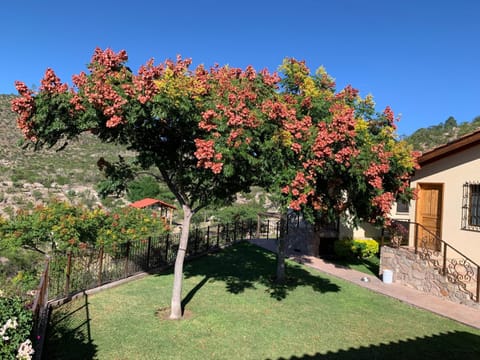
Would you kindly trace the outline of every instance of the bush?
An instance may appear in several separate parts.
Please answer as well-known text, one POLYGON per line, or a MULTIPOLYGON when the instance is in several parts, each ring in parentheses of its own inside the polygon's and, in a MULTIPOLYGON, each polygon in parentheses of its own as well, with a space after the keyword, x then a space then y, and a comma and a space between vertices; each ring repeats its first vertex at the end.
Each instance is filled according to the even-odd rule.
POLYGON ((335 255, 342 259, 349 258, 353 257, 352 247, 353 243, 353 239, 349 238, 344 238, 338 240, 334 242, 334 249, 335 255))
POLYGON ((0 358, 5 360, 10 359, 15 359, 20 345, 28 339, 32 328, 32 313, 29 309, 25 308, 23 301, 19 298, 4 298, 0 297, 0 358))
POLYGON ((353 242, 353 252, 359 257, 363 259, 364 258, 369 258, 375 255, 379 252, 379 246, 378 242, 372 239, 354 239, 353 242))
POLYGON ((344 238, 339 240, 334 243, 334 251, 336 255, 340 258, 362 258, 362 259, 371 257, 377 254, 379 250, 379 246, 378 242, 372 239, 358 239, 344 238))

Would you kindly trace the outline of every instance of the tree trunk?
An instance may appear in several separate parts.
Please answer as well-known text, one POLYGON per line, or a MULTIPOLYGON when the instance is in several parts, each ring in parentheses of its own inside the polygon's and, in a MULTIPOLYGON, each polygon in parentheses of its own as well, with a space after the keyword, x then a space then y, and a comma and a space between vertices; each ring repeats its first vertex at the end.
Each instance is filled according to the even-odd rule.
POLYGON ((280 232, 279 236, 277 240, 277 259, 276 282, 278 284, 283 284, 285 281, 285 246, 287 233, 286 230, 286 222, 287 220, 286 215, 282 215, 280 222, 280 232))
POLYGON ((174 270, 174 278, 172 294, 171 305, 170 319, 180 319, 182 316, 182 308, 181 304, 182 298, 183 266, 187 247, 188 243, 189 231, 190 223, 193 213, 191 209, 188 205, 183 205, 184 216, 183 221, 181 234, 178 251, 177 253, 174 270))

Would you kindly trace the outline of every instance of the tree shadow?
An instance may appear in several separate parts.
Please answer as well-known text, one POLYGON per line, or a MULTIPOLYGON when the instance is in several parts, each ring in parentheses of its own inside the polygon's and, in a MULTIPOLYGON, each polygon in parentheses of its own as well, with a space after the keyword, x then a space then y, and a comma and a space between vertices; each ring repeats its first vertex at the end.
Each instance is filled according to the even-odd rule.
POLYGON ((42 358, 45 359, 73 359, 86 360, 96 358, 97 351, 97 347, 93 342, 91 336, 88 296, 85 292, 83 298, 68 302, 53 310, 50 317, 46 335, 45 345, 42 358))
MULTIPOLYGON (((266 287, 271 297, 280 301, 286 298, 291 291, 298 287, 307 286, 320 293, 340 291, 340 287, 319 275, 314 275, 309 272, 301 265, 290 261, 286 261, 286 270, 287 278, 284 284, 275 284, 276 258, 274 254, 248 242, 241 242, 224 250, 187 263, 184 270, 185 277, 204 276, 200 288, 208 280, 225 281, 227 291, 233 294, 243 293, 247 289, 255 289, 257 284, 261 284, 266 287)), ((196 291, 191 295, 187 295, 189 301, 196 291)), ((200 284, 195 287, 197 291, 200 284)))
POLYGON ((454 331, 450 332, 435 334, 431 336, 421 337, 376 345, 364 346, 335 351, 329 351, 324 353, 306 354, 302 356, 281 357, 276 360, 307 360, 311 359, 330 360, 341 360, 384 359, 395 360, 414 359, 451 360, 456 359, 467 360, 480 359, 480 336, 468 332, 460 331, 454 331))
POLYGON ((181 303, 182 313, 183 314, 188 303, 192 300, 195 295, 205 284, 209 279, 206 275, 195 287, 190 290, 188 294, 184 297, 181 303))

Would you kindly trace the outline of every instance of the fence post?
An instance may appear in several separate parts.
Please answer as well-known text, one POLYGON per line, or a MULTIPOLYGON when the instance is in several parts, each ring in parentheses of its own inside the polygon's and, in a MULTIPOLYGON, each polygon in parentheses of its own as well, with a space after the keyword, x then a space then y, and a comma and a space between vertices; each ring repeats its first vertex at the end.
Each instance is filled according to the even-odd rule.
POLYGON ((419 253, 418 252, 418 224, 415 224, 414 239, 415 254, 419 253))
POLYGON ((447 255, 447 245, 444 241, 443 245, 444 245, 443 257, 442 272, 443 276, 446 276, 447 271, 446 267, 447 255))
POLYGON ((261 225, 261 220, 259 215, 257 215, 256 233, 256 237, 258 240, 261 236, 260 237, 261 225))
POLYGON ((194 245, 194 255, 197 255, 198 251, 198 226, 195 230, 194 245))
POLYGON ((480 265, 477 265, 477 280, 476 297, 476 302, 479 303, 480 301, 480 265))
POLYGON ((105 247, 101 246, 99 252, 99 262, 98 279, 98 285, 99 287, 102 283, 103 264, 104 251, 104 248, 105 247))
POLYGON ((267 220, 267 240, 269 240, 270 225, 270 222, 268 218, 267 220))
POLYGON ((218 224, 217 227, 217 245, 216 243, 217 248, 219 247, 220 231, 220 224, 218 224))
POLYGON ((167 233, 166 241, 165 256, 165 263, 168 264, 168 257, 170 238, 170 233, 167 233))
POLYGON ((227 221, 226 226, 226 239, 225 243, 230 242, 229 239, 229 225, 227 221))
POLYGON ((207 236, 206 240, 207 242, 206 247, 208 252, 210 249, 210 243, 209 230, 209 226, 207 226, 207 236))
POLYGON ((146 264, 146 270, 150 270, 150 261, 151 243, 151 236, 149 236, 148 239, 147 249, 146 264))
POLYGON ((235 220, 234 224, 233 235, 233 240, 234 244, 236 242, 237 228, 237 223, 235 220))
POLYGON ((66 277, 65 282, 64 295, 67 297, 70 291, 70 280, 71 270, 72 254, 70 250, 67 254, 67 260, 66 277))
POLYGON ((125 265, 124 276, 127 277, 128 277, 128 267, 130 252, 130 242, 129 240, 126 244, 126 250, 125 265))

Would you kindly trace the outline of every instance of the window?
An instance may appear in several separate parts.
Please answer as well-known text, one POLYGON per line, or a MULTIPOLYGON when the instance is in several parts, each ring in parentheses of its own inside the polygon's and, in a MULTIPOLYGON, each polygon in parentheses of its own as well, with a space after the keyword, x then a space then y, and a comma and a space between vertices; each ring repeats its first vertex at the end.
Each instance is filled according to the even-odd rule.
POLYGON ((409 213, 409 202, 404 201, 400 200, 398 200, 396 204, 396 213, 409 213))
POLYGON ((480 183, 470 183, 466 182, 463 187, 463 193, 462 216, 462 229, 480 231, 480 183))

